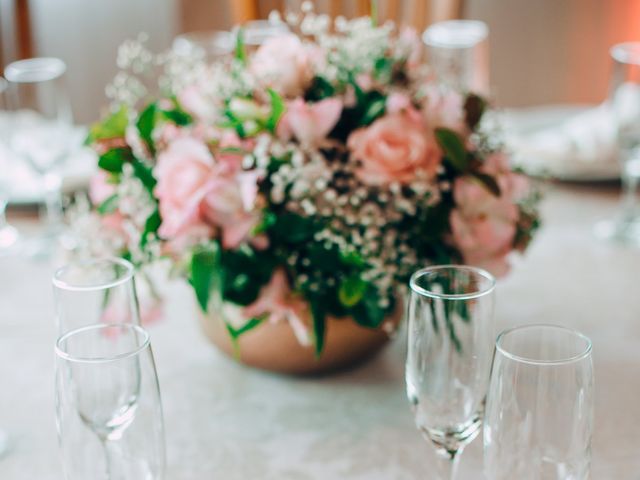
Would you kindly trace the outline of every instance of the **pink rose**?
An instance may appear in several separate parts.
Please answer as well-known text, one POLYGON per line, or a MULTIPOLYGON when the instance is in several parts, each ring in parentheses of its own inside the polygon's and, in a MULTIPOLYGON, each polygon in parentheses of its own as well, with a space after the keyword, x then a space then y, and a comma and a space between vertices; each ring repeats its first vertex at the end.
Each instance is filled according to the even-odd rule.
POLYGON ((454 244, 461 252, 465 262, 485 268, 498 276, 505 274, 508 270, 507 254, 512 250, 518 217, 518 209, 509 192, 503 191, 500 197, 493 195, 486 187, 473 177, 466 176, 456 179, 453 190, 456 207, 451 213, 450 220, 454 244))
POLYGON ((200 216, 200 205, 204 197, 211 188, 211 183, 215 176, 214 168, 215 162, 206 145, 194 139, 186 137, 178 139, 171 143, 168 148, 159 155, 156 170, 156 174, 158 182, 154 192, 159 201, 159 205, 162 221, 159 232, 162 237, 170 239, 184 234, 194 227, 202 223, 200 216))
POLYGON ((284 269, 280 268, 275 270, 268 284, 260 290, 260 294, 257 300, 243 309, 243 314, 247 319, 266 316, 271 323, 289 322, 299 342, 303 345, 311 345, 311 336, 306 321, 309 317, 308 303, 298 295, 292 292, 284 269))
MULTIPOLYGON (((224 248, 230 249, 238 247, 242 242, 250 238, 252 231, 259 223, 262 217, 256 206, 258 191, 257 181, 263 172, 255 171, 241 172, 234 176, 220 176, 212 184, 203 201, 202 213, 207 222, 221 228, 222 232, 222 244, 224 248)), ((266 236, 262 235, 250 239, 256 248, 266 248, 268 244, 266 236)))
POLYGON ((398 42, 399 46, 404 50, 406 57, 408 69, 411 70, 415 69, 421 65, 423 53, 423 44, 416 30, 412 27, 404 26, 400 31, 398 42))
POLYGON ((264 86, 270 87, 277 91, 284 96, 293 97, 301 95, 313 77, 313 52, 305 47, 298 36, 291 34, 284 34, 270 38, 263 43, 251 59, 250 70, 264 86))
POLYGON ((423 110, 427 124, 432 128, 443 127, 451 129, 462 134, 466 134, 466 130, 464 104, 464 99, 461 94, 453 90, 434 85, 430 85, 426 88, 425 95, 425 99, 422 110, 423 110))
POLYGON ((407 183, 412 181, 420 172, 429 177, 433 177, 441 161, 441 154, 435 138, 418 122, 409 115, 400 113, 395 113, 381 117, 368 127, 358 129, 350 134, 347 144, 354 158, 363 163, 356 173, 363 182, 370 185, 382 185, 394 182, 407 183))
POLYGON ((183 108, 189 113, 193 115, 198 119, 206 123, 212 123, 219 119, 219 113, 217 107, 210 97, 204 94, 201 87, 197 85, 192 85, 182 90, 178 95, 178 101, 183 108))
POLYGON ((280 121, 278 125, 278 136, 288 141, 293 135, 302 145, 313 146, 317 146, 321 141, 325 139, 339 120, 342 109, 342 104, 340 100, 336 98, 330 98, 314 103, 305 103, 301 97, 287 103, 287 109, 280 121))

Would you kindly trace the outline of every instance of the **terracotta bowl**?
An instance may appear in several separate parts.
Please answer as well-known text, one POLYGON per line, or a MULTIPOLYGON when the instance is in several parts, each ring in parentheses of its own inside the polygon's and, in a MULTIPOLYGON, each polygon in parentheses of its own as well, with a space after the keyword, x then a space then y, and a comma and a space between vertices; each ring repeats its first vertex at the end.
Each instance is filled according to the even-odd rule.
MULTIPOLYGON (((305 375, 325 373, 352 366, 372 356, 386 344, 390 337, 383 329, 374 329, 362 327, 349 318, 327 317, 325 345, 321 357, 316 359, 314 348, 302 346, 298 341, 289 325, 285 323, 264 323, 245 333, 239 339, 239 354, 235 350, 221 316, 201 313, 200 318, 203 330, 212 343, 218 347, 222 352, 244 364, 260 369, 289 374, 305 375)), ((403 311, 401 306, 383 323, 395 328, 401 319, 403 311)))

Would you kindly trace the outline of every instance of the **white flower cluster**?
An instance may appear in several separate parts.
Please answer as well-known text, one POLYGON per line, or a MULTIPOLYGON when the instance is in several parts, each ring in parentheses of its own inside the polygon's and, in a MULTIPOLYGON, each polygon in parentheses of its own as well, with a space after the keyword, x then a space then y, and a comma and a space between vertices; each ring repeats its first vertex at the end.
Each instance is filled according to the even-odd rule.
MULTIPOLYGON (((361 279, 372 283, 380 294, 380 308, 388 308, 400 282, 414 269, 418 260, 415 252, 409 243, 413 234, 406 228, 398 228, 400 223, 415 216, 418 208, 425 209, 439 202, 440 198, 437 185, 425 179, 417 179, 411 184, 404 186, 395 183, 383 188, 372 189, 361 184, 355 173, 353 162, 349 162, 338 152, 303 151, 298 144, 281 145, 275 142, 265 151, 279 153, 285 152, 290 161, 282 165, 270 177, 271 184, 270 202, 284 206, 286 210, 304 217, 317 219, 324 227, 314 235, 313 241, 327 250, 337 249, 344 255, 354 255, 364 260, 368 267, 361 279)), ((312 292, 322 285, 334 286, 340 279, 319 269, 306 269, 313 263, 298 252, 291 252, 287 260, 290 266, 303 266, 295 281, 297 288, 307 285, 312 292)))

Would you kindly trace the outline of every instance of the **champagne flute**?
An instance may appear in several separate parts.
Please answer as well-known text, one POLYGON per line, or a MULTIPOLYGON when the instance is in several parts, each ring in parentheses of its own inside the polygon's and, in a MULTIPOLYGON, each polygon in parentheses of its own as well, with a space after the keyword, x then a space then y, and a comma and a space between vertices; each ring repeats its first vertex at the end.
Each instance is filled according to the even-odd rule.
POLYGON ((209 31, 197 31, 180 34, 174 38, 172 45, 172 50, 181 55, 189 57, 203 58, 213 62, 232 53, 235 47, 235 37, 230 31, 214 30, 209 31))
POLYGON ((495 279, 487 271, 469 266, 445 265, 425 268, 414 273, 410 279, 411 295, 409 306, 409 331, 406 382, 407 396, 413 408, 417 427, 436 447, 440 477, 444 480, 454 479, 460 453, 477 435, 481 425, 494 343, 494 297, 495 279))
POLYGON ((640 204, 639 200, 640 172, 640 42, 630 42, 615 45, 609 50, 613 65, 608 103, 616 132, 619 161, 621 165, 621 178, 624 192, 619 213, 614 219, 597 223, 594 231, 600 238, 640 246, 640 204))
POLYGON ((54 274, 52 281, 54 289, 56 323, 60 336, 70 330, 88 325, 102 323, 128 323, 140 325, 139 307, 135 283, 133 265, 124 259, 114 258, 103 258, 101 259, 82 259, 59 268, 54 274))
POLYGON ((148 333, 139 326, 131 324, 97 324, 72 330, 60 337, 56 343, 56 422, 66 480, 104 479, 111 480, 158 480, 162 478, 165 464, 165 452, 163 418, 158 381, 148 333))
MULTIPOLYGON (((5 256, 14 253, 19 240, 19 235, 17 230, 6 221, 6 208, 9 200, 11 183, 10 175, 7 173, 11 171, 11 166, 8 161, 10 157, 6 143, 8 139, 7 131, 9 130, 10 122, 9 118, 1 118, 2 124, 0 127, 0 167, 3 172, 0 176, 0 256, 5 256)), ((4 78, 0 77, 0 114, 4 117, 7 107, 6 94, 8 83, 4 78)))
POLYGON ((5 68, 5 76, 9 83, 9 102, 15 116, 9 146, 16 156, 25 160, 41 178, 47 215, 45 232, 33 241, 31 254, 36 256, 50 253, 53 243, 61 229, 62 223, 61 190, 62 178, 59 170, 62 163, 67 159, 73 140, 72 118, 70 105, 64 82, 65 63, 57 58, 33 58, 14 62, 5 68))
POLYGON ((589 478, 591 454, 591 439, 593 426, 594 384, 590 340, 582 334, 561 326, 545 325, 531 325, 508 330, 498 335, 487 402, 484 431, 485 472, 489 480, 585 480, 589 478))

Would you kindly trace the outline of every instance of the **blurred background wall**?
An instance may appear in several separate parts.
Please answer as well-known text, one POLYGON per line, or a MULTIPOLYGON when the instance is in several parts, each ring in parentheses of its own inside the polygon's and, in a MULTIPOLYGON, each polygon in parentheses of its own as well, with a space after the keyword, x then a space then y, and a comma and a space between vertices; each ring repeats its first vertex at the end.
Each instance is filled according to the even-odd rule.
MULTIPOLYGON (((491 73, 495 102, 502 106, 523 106, 554 103, 598 103, 605 97, 609 72, 608 46, 621 41, 640 40, 640 0, 464 0, 462 11, 465 18, 479 19, 488 23, 490 29, 491 73)), ((100 107, 104 105, 104 86, 116 74, 115 59, 118 44, 144 30, 150 37, 149 46, 155 50, 167 48, 176 34, 187 31, 231 28, 233 20, 231 0, 0 0, 0 60, 4 65, 16 56, 15 33, 12 21, 20 4, 28 5, 33 54, 59 56, 69 65, 69 81, 76 117, 79 122, 88 122, 97 117, 100 107)), ((259 13, 265 16, 278 2, 274 0, 260 0, 259 13)), ((347 11, 361 0, 342 0, 347 11)), ((318 9, 322 10, 327 0, 317 0, 318 9)), ((380 0, 380 8, 385 9, 385 0, 380 0)))

